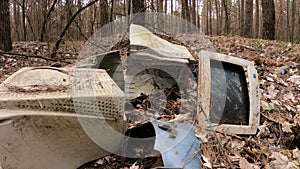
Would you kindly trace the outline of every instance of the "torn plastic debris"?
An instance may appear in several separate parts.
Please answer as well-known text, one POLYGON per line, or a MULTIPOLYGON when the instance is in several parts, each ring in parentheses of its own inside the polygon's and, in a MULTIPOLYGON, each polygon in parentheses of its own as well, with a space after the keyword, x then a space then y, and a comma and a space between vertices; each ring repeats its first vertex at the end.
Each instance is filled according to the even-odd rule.
POLYGON ((163 161, 165 167, 172 168, 181 168, 190 169, 201 168, 200 155, 201 157, 201 148, 198 144, 199 140, 195 135, 196 127, 188 124, 178 123, 170 123, 153 119, 149 120, 155 129, 156 137, 154 149, 159 151, 161 153, 163 161))

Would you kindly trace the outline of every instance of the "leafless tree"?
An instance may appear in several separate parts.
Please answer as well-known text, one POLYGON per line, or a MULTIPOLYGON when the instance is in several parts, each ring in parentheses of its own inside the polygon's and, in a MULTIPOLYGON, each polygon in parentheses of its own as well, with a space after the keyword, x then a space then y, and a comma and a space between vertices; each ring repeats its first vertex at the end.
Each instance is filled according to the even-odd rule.
POLYGON ((0 3, 0 49, 5 51, 9 51, 12 50, 12 49, 11 30, 10 29, 10 15, 9 4, 9 0, 1 0, 0 3))
POLYGON ((262 15, 263 23, 262 34, 262 38, 266 39, 270 39, 271 40, 275 39, 275 10, 274 1, 272 0, 263 0, 261 1, 262 9, 262 15))

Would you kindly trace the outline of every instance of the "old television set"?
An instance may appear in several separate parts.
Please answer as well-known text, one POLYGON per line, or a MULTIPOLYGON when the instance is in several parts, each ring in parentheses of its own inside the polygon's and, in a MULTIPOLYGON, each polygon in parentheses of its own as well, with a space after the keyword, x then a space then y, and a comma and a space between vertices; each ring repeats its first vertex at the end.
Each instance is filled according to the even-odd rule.
POLYGON ((259 125, 260 105, 258 75, 253 63, 244 59, 233 57, 218 53, 203 50, 199 53, 198 78, 198 103, 197 112, 199 121, 208 121, 207 124, 219 131, 237 134, 255 134, 259 125))

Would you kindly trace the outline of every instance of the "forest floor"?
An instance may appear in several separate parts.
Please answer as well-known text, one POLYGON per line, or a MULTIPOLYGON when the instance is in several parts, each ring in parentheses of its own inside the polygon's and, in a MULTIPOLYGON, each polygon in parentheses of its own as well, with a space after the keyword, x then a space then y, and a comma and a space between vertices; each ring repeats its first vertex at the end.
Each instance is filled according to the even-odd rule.
MULTIPOLYGON (((209 168, 210 164, 213 168, 240 168, 244 169, 249 168, 300 168, 300 72, 300 45, 291 43, 234 37, 217 36, 219 37, 209 37, 218 52, 237 57, 249 60, 254 62, 260 75, 259 78, 261 97, 261 107, 260 126, 256 135, 232 135, 221 133, 216 133, 218 141, 214 138, 204 145, 202 160, 204 160, 204 168, 209 168), (204 158, 208 159, 205 162, 204 158)), ((82 42, 67 42, 63 44, 58 53, 59 61, 39 58, 49 56, 49 51, 51 44, 46 43, 28 42, 19 42, 14 44, 13 52, 5 54, 0 52, 0 84, 13 73, 23 67, 44 66, 65 66, 77 62, 76 57, 82 46, 82 42)), ((86 167, 90 169, 101 168, 119 168, 128 169, 149 168, 149 163, 153 164, 156 159, 119 159, 114 156, 110 156, 110 158, 104 158, 86 167)))

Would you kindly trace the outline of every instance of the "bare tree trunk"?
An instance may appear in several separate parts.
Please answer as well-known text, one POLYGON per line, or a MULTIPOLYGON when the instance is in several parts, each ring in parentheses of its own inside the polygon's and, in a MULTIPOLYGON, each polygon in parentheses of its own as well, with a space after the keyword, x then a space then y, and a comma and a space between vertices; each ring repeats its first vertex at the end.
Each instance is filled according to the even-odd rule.
POLYGON ((289 39, 290 35, 290 31, 289 16, 289 8, 290 2, 291 1, 287 0, 286 9, 287 14, 286 17, 286 22, 287 30, 286 28, 287 32, 285 33, 287 33, 286 38, 287 36, 287 41, 290 41, 290 37, 289 39))
POLYGON ((183 7, 185 11, 184 13, 185 13, 187 21, 190 22, 191 22, 191 16, 189 10, 189 5, 188 0, 184 0, 184 7, 183 7))
POLYGON ((244 18, 245 4, 244 0, 241 0, 241 4, 240 17, 240 23, 241 27, 240 25, 240 30, 242 37, 244 34, 244 26, 245 22, 244 24, 244 18))
POLYGON ((298 39, 299 44, 300 42, 300 4, 298 1, 298 37, 297 35, 298 39))
POLYGON ((196 24, 199 29, 200 29, 200 23, 199 10, 199 1, 201 2, 201 0, 200 0, 196 0, 196 24))
POLYGON ((209 0, 209 5, 208 3, 209 7, 209 34, 212 35, 213 34, 212 27, 212 18, 213 20, 212 15, 212 4, 211 0, 209 0))
POLYGON ((215 4, 216 14, 216 35, 219 35, 220 31, 220 26, 219 23, 220 25, 219 20, 219 5, 218 0, 215 0, 215 4))
POLYGON ((56 3, 57 3, 57 0, 54 0, 52 4, 50 9, 44 19, 42 26, 42 28, 40 36, 40 41, 43 42, 45 41, 46 27, 47 21, 48 21, 50 17, 52 12, 54 11, 56 3))
MULTIPOLYGON (((181 15, 182 13, 182 18, 188 20, 186 21, 191 22, 191 17, 189 9, 189 4, 188 0, 181 0, 182 4, 181 15)), ((182 32, 186 32, 186 30, 189 31, 190 29, 191 24, 190 26, 190 24, 185 25, 187 24, 182 24, 182 32)))
POLYGON ((13 4, 14 16, 13 14, 14 21, 14 25, 15 29, 14 30, 16 35, 15 39, 17 40, 21 40, 21 31, 20 33, 21 27, 21 21, 20 12, 20 8, 16 1, 14 1, 13 4))
POLYGON ((196 17, 197 19, 196 12, 196 0, 191 0, 192 2, 192 8, 191 10, 192 22, 195 26, 196 24, 196 17))
POLYGON ((283 4, 283 0, 279 0, 278 3, 279 3, 278 5, 278 9, 279 13, 277 13, 278 17, 275 27, 276 33, 275 31, 275 35, 276 39, 282 40, 286 40, 286 35, 285 31, 283 34, 283 30, 285 30, 286 20, 285 8, 283 4))
POLYGON ((174 3, 173 5, 173 0, 171 0, 170 6, 171 10, 171 15, 173 15, 173 9, 174 3))
POLYGON ((265 39, 274 40, 275 36, 275 13, 274 0, 263 0, 261 1, 262 9, 262 15, 263 23, 262 34, 262 38, 265 39))
POLYGON ((163 11, 163 1, 161 0, 156 0, 157 10, 157 12, 162 13, 163 11))
POLYGON ((205 8, 206 10, 204 11, 206 11, 205 15, 207 16, 205 17, 204 17, 206 22, 205 23, 206 27, 205 25, 205 34, 209 35, 209 8, 208 10, 209 6, 209 2, 208 1, 210 0, 206 0, 205 6, 206 4, 205 8))
POLYGON ((252 37, 253 21, 253 0, 246 0, 245 3, 245 29, 244 36, 249 38, 252 37))
POLYGON ((131 12, 132 0, 128 0, 128 8, 127 15, 131 15, 131 12))
POLYGON ((145 6, 145 1, 143 0, 133 0, 133 5, 132 3, 133 7, 133 12, 134 14, 138 13, 142 13, 146 11, 145 6))
MULTIPOLYGON (((163 1, 165 2, 164 7, 164 11, 167 15, 168 7, 168 0, 163 1)), ((161 1, 162 1, 163 0, 161 0, 161 1)))
POLYGON ((229 34, 230 30, 230 24, 229 17, 229 13, 227 4, 227 0, 222 0, 223 8, 224 8, 225 18, 225 28, 224 32, 227 34, 229 34))
POLYGON ((290 41, 293 42, 294 42, 294 38, 295 24, 295 12, 296 8, 295 10, 296 6, 296 1, 294 0, 292 0, 292 13, 291 24, 291 28, 290 41))
POLYGON ((0 49, 6 51, 11 51, 12 49, 11 31, 10 28, 10 19, 9 4, 9 0, 1 0, 0 3, 0 49))
POLYGON ((111 23, 114 19, 114 14, 113 16, 114 10, 114 4, 115 4, 114 0, 111 0, 111 4, 110 17, 110 21, 111 23))
MULTIPOLYGON (((87 20, 88 22, 88 30, 89 36, 92 36, 94 32, 94 21, 95 23, 94 19, 94 15, 95 11, 94 8, 90 7, 92 8, 90 8, 87 10, 88 16, 87 20)), ((76 23, 76 19, 74 22, 76 23)), ((92 0, 88 1, 91 2, 91 1, 92 0)))
POLYGON ((109 23, 108 12, 108 4, 107 0, 100 0, 100 27, 104 26, 105 24, 109 23))
POLYGON ((259 38, 260 33, 259 32, 260 28, 259 30, 259 0, 255 0, 255 7, 256 5, 255 10, 255 37, 258 38, 259 38))
POLYGON ((23 41, 26 41, 27 40, 27 36, 26 23, 26 0, 22 0, 22 7, 21 5, 22 11, 22 19, 23 33, 23 41))
MULTIPOLYGON (((145 1, 143 0, 133 0, 132 3, 132 8, 133 14, 142 13, 144 13, 146 10, 145 5, 145 1)), ((145 16, 143 15, 138 15, 134 17, 133 23, 139 24, 140 25, 144 25, 145 20, 145 16)))

